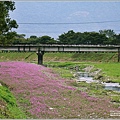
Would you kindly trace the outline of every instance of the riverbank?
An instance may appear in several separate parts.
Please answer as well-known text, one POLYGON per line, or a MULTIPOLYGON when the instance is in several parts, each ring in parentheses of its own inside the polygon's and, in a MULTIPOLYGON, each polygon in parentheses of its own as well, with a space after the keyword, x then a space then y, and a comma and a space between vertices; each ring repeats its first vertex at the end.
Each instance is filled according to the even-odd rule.
POLYGON ((91 86, 84 89, 85 83, 81 84, 78 85, 82 86, 81 85, 84 87, 79 87, 75 85, 77 85, 73 79, 64 79, 60 77, 58 73, 51 69, 46 67, 30 63, 22 62, 0 62, 0 75, 1 73, 0 80, 2 80, 6 84, 14 95, 20 108, 22 108, 22 109, 27 116, 27 118, 42 119, 54 119, 71 119, 75 118, 84 119, 90 119, 97 118, 101 119, 110 118, 119 118, 119 116, 111 116, 111 111, 119 111, 119 106, 112 103, 110 98, 106 93, 106 92, 101 91, 101 95, 97 95, 98 90, 94 87, 94 83, 91 88, 91 86), (96 93, 97 94, 90 92, 90 90, 96 92, 96 93))
MULTIPOLYGON (((45 53, 44 55, 44 59, 43 63, 44 65, 46 64, 48 65, 61 67, 61 66, 65 67, 73 65, 73 66, 77 64, 77 65, 84 66, 85 64, 89 65, 93 65, 95 68, 96 69, 102 69, 103 75, 106 76, 107 79, 109 79, 109 82, 116 82, 120 83, 120 75, 119 73, 120 69, 120 65, 117 61, 117 54, 115 53, 45 53)), ((24 61, 32 63, 36 63, 37 65, 37 54, 33 52, 15 52, 11 53, 7 52, 9 53, 0 53, 0 61, 24 61)))
MULTIPOLYGON (((45 117, 53 118, 57 118, 58 115, 60 115, 59 118, 119 118, 119 116, 110 116, 110 110, 116 110, 119 111, 120 101, 120 93, 114 91, 108 90, 104 90, 102 86, 99 84, 92 83, 90 84, 83 82, 79 83, 76 83, 74 75, 74 70, 77 71, 81 70, 87 67, 88 66, 94 66, 93 72, 98 69, 102 69, 102 77, 109 78, 104 80, 109 80, 109 82, 119 82, 120 84, 120 77, 119 73, 120 69, 120 64, 116 62, 117 60, 117 55, 113 53, 109 54, 109 63, 107 58, 103 58, 108 55, 105 53, 101 55, 102 57, 98 57, 101 56, 96 54, 91 56, 91 59, 87 57, 91 54, 83 53, 83 57, 79 55, 79 58, 77 53, 73 55, 73 53, 63 53, 65 54, 59 53, 45 53, 44 58, 44 65, 48 67, 46 67, 38 65, 34 67, 29 67, 33 65, 30 63, 37 63, 37 57, 36 53, 29 53, 25 52, 27 53, 0 53, 0 63, 2 63, 2 61, 8 61, 8 63, 13 60, 15 64, 11 64, 13 63, 12 61, 7 67, 7 62, 5 63, 6 67, 2 68, 0 64, 0 68, 1 68, 0 72, 6 70, 4 73, 8 74, 9 71, 13 72, 12 75, 5 79, 1 78, 2 81, 7 82, 10 87, 12 92, 17 89, 16 86, 14 79, 15 80, 17 80, 18 86, 25 87, 21 90, 20 94, 14 94, 17 99, 19 104, 23 106, 28 106, 28 108, 23 109, 25 113, 26 109, 28 111, 27 114, 30 118, 47 118, 45 117), (29 107, 30 109, 32 103, 28 99, 30 98, 24 98, 24 97, 33 95, 36 95, 36 99, 40 102, 44 98, 37 99, 39 95, 46 98, 46 104, 51 105, 53 106, 45 107, 43 101, 40 107, 44 106, 46 110, 48 108, 47 112, 48 112, 46 117, 46 113, 41 113, 39 109, 34 117, 34 113, 37 109, 37 107, 33 110, 29 111, 29 107), (54 85, 50 84, 47 84, 43 85, 41 79, 46 81, 46 80, 59 80, 60 84, 67 85, 70 89, 72 88, 77 90, 74 91, 68 90, 62 91, 62 89, 58 90, 59 86, 54 85), (35 90, 39 90, 39 91, 43 90, 48 90, 46 93, 43 92, 39 94, 34 93, 34 89, 32 92, 34 94, 30 94, 31 92, 32 91, 28 91, 27 86, 23 86, 28 84, 27 80, 29 80, 29 79, 33 82, 30 84, 36 87, 35 90), (52 94, 57 90, 57 94, 55 94, 62 97, 63 98, 59 98, 63 101, 59 101, 58 96, 57 100, 52 94), (36 68, 37 66, 42 68, 44 67, 45 71, 43 71, 39 70, 40 73, 36 72, 35 74, 36 68), (56 86, 55 91, 50 94, 49 94, 48 85, 52 90, 53 86, 56 86), (19 64, 15 63, 15 61, 24 61, 28 63, 19 64), (101 101, 101 98, 108 101, 108 103, 103 104, 104 102, 101 101), (75 104, 69 107, 69 102, 74 103, 72 102, 76 101, 75 104), (20 71, 24 71, 23 76, 19 77, 20 71), (105 111, 107 110, 107 112, 105 116, 103 112, 104 110, 104 106, 106 106, 105 111), (93 106, 97 105, 101 107, 97 109, 96 110, 93 106), (108 108, 109 104, 107 104, 110 103, 114 109, 108 108), (40 74, 40 76, 35 79, 32 79, 36 76, 40 74), (41 77, 40 81, 39 82, 35 81, 40 77, 41 77), (57 109, 57 114, 53 115, 53 114, 57 109), (37 87, 34 85, 40 85, 40 84, 44 86, 39 86, 37 87), (29 115, 30 111, 31 112, 33 116, 29 115), (38 114, 42 115, 36 117, 37 113, 38 114), (85 110, 84 107, 87 105, 88 106, 85 110), (89 108, 91 108, 90 104, 92 104, 92 109, 89 108), (28 75, 28 71, 32 71, 29 73, 28 75), (24 80, 26 80, 22 83, 20 83, 24 80), (49 99, 48 96, 52 96, 49 99), (50 99, 54 97, 54 100, 50 99), (73 110, 74 105, 76 106, 74 109, 73 110), (81 60, 83 62, 80 62, 80 58, 81 60), (10 68, 11 65, 15 65, 11 67, 10 68), (13 82, 12 87, 11 84, 12 82, 13 82), (80 108, 76 108, 79 106, 80 106, 80 108), (74 112, 77 110, 76 114, 74 112), (86 59, 84 60, 85 55, 86 59), (79 101, 82 105, 81 104, 79 105, 79 101), (10 82, 10 80, 14 81, 10 82), (64 80, 64 82, 62 81, 60 80, 64 80), (96 100, 98 100, 97 102, 96 104, 96 100), (97 113, 94 111, 98 111, 97 113), (25 89, 25 91, 22 90, 25 89), (100 109, 100 111, 97 110, 100 109), (66 114, 63 113, 66 112, 66 114), (32 77, 31 75, 32 72, 32 77), (55 75, 54 79, 53 78, 55 75), (80 92, 80 97, 79 95, 80 92), (66 115, 68 114, 69 116, 66 115)), ((52 83, 56 82, 52 81, 52 83)), ((4 75, 7 76, 9 75, 4 75)))
MULTIPOLYGON (((118 58, 117 53, 96 53, 92 52, 88 53, 61 53, 55 52, 57 53, 45 53, 43 57, 44 60, 43 63, 49 61, 69 61, 84 62, 82 61, 87 62, 117 62, 118 60, 118 58)), ((11 53, 7 52, 5 53, 0 53, 0 61, 20 61, 35 62, 37 63, 37 54, 34 52, 9 52, 11 53)))
POLYGON ((108 83, 107 85, 110 84, 110 83, 117 84, 114 82, 118 82, 119 85, 120 83, 120 77, 119 73, 120 69, 120 64, 118 63, 102 63, 84 62, 48 62, 47 61, 46 66, 53 67, 51 68, 57 72, 55 73, 59 73, 63 78, 67 78, 71 79, 69 85, 76 87, 78 89, 88 93, 88 94, 99 97, 103 97, 107 96, 112 100, 110 101, 116 105, 116 106, 120 106, 120 94, 119 90, 117 93, 116 88, 112 89, 111 91, 111 87, 109 90, 108 87, 109 86, 104 87, 104 85, 100 83, 108 83), (90 83, 82 82, 77 82, 79 78, 80 77, 75 74, 78 72, 86 72, 91 74, 94 79, 94 82, 88 82, 90 83), (112 74, 111 72, 112 70, 112 74), (107 91, 106 89, 107 87, 107 91), (97 82, 98 81, 100 82, 97 82))

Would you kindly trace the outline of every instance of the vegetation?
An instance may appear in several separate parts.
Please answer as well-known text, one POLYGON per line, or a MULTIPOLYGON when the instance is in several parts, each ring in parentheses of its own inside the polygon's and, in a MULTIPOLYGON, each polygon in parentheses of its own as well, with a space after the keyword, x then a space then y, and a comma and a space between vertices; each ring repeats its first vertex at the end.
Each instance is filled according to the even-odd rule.
MULTIPOLYGON (((30 38, 25 38, 25 34, 17 34, 13 32, 8 34, 8 35, 10 35, 6 38, 11 39, 9 36, 11 36, 12 38, 12 41, 9 41, 10 44, 21 44, 23 45, 28 44, 32 45, 30 44, 79 44, 83 45, 81 44, 88 45, 120 45, 120 40, 119 42, 120 36, 120 34, 116 35, 113 30, 100 30, 100 32, 83 32, 85 33, 77 32, 76 33, 72 30, 71 30, 66 33, 61 34, 58 38, 59 39, 50 38, 52 37, 45 35, 47 36, 36 37, 38 36, 30 36, 30 38)), ((1 39, 2 41, 2 38, 1 39)))
POLYGON ((44 61, 71 61, 84 62, 82 61, 87 62, 116 62, 118 61, 118 57, 117 53, 96 53, 92 52, 88 53, 61 53, 57 52, 59 53, 45 53, 44 56, 44 61))
POLYGON ((104 70, 104 74, 107 76, 109 76, 109 82, 116 82, 120 83, 120 73, 119 75, 120 68, 120 64, 118 63, 98 63, 100 64, 95 64, 94 63, 95 67, 102 69, 103 72, 104 70))
POLYGON ((1 85, 2 79, 0 82, 0 118, 5 119, 5 118, 14 119, 26 118, 26 116, 20 109, 17 104, 16 99, 7 87, 3 85, 1 85))
POLYGON ((120 36, 120 34, 115 34, 113 30, 109 29, 107 30, 101 30, 98 32, 82 32, 84 33, 79 32, 75 32, 72 30, 71 30, 66 33, 64 33, 59 36, 58 35, 58 39, 50 38, 52 37, 45 35, 47 36, 36 37, 38 36, 30 36, 30 38, 25 39, 25 35, 21 34, 23 35, 17 35, 13 41, 12 43, 15 44, 76 44, 93 45, 120 45, 120 40, 119 42, 120 36))
MULTIPOLYGON (((74 98, 76 94, 80 91, 84 92, 85 95, 87 96, 91 96, 95 98, 89 98, 89 99, 94 99, 95 100, 97 98, 101 99, 101 98, 110 99, 110 100, 112 103, 115 103, 116 108, 120 105, 120 94, 116 92, 103 89, 103 86, 99 84, 93 83, 89 84, 84 82, 81 83, 76 83, 74 75, 74 73, 76 71, 76 66, 79 66, 80 70, 88 66, 91 66, 91 65, 95 67, 95 69, 102 68, 103 76, 108 77, 110 82, 119 82, 120 83, 120 76, 119 76, 120 64, 116 62, 113 61, 117 61, 117 55, 115 53, 93 53, 92 55, 91 53, 80 53, 79 55, 78 53, 46 53, 44 54, 44 65, 50 67, 53 69, 54 73, 57 73, 57 78, 60 75, 63 79, 65 79, 64 85, 70 86, 73 87, 77 89, 77 91, 75 93, 70 91, 59 93, 64 96, 64 97, 75 101, 76 99, 71 99, 73 97, 74 98), (105 57, 107 58, 105 59, 105 57)), ((29 71, 30 73, 25 72, 25 69, 27 69, 27 67, 24 66, 24 72, 22 73, 23 75, 20 75, 20 71, 23 71, 22 66, 23 66, 23 64, 17 65, 13 64, 13 62, 11 63, 14 67, 10 67, 12 69, 16 70, 12 73, 11 74, 15 73, 16 74, 11 76, 12 78, 9 77, 7 78, 8 75, 5 75, 7 77, 2 79, 4 79, 4 83, 6 79, 8 80, 7 86, 9 82, 9 88, 13 92, 14 89, 16 91, 14 87, 16 86, 18 90, 18 87, 16 85, 17 85, 18 81, 15 82, 15 80, 18 80, 18 79, 24 80, 23 79, 26 79, 27 77, 26 75, 30 75, 32 73, 32 76, 29 78, 34 78, 33 72, 34 74, 37 74, 37 72, 35 72, 35 69, 33 69, 33 67, 28 68, 29 70, 26 70, 26 71, 29 71), (34 70, 32 72, 30 72, 30 68, 32 68, 31 70, 34 70), (12 81, 9 81, 9 79, 12 79, 13 80, 13 84, 12 81), (15 66, 18 67, 15 69, 15 66), (15 72, 19 71, 18 73, 15 72), (26 73, 25 76, 24 73, 26 73), (24 75, 24 78, 23 75, 24 75), (15 79, 18 78, 18 79, 15 79)), ((37 56, 36 53, 33 52, 6 52, 6 53, 0 53, 0 61, 27 61, 27 62, 37 63, 37 56)), ((16 94, 15 96, 18 104, 23 108, 23 106, 27 106, 30 107, 31 106, 31 104, 28 98, 24 98, 23 96, 27 95, 27 96, 30 95, 31 92, 28 92, 28 89, 26 89, 27 91, 25 91, 21 94, 22 91, 20 92, 20 94, 16 94)), ((48 100, 46 104, 53 105, 50 109, 56 108, 55 109, 59 109, 59 114, 62 114, 63 115, 62 110, 64 109, 64 107, 66 108, 65 103, 64 104, 62 102, 59 101, 57 101, 56 105, 53 104, 54 102, 50 99, 49 98, 45 98, 48 99, 48 100), (61 104, 61 106, 58 105, 58 104, 61 104), (50 101, 49 103, 48 101, 50 101)), ((16 115, 14 115, 11 113, 10 112, 6 112, 6 114, 10 114, 8 115, 8 118, 25 118, 25 116, 24 115, 22 115, 21 111, 19 113, 21 116, 18 116, 17 113, 14 112, 16 115)), ((32 114, 32 117, 31 114, 29 112, 25 112, 26 115, 29 116, 29 118, 39 118, 39 117, 36 117, 34 115, 39 113, 32 114)), ((53 79, 49 73, 49 72, 43 70, 43 73, 49 77, 49 80, 50 78, 53 79)), ((75 114, 70 117, 70 116, 67 116, 67 114, 64 114, 64 116, 60 116, 60 118, 72 118, 75 114)), ((7 72, 4 72, 5 74, 7 73, 14 70, 8 70, 8 67, 5 67, 5 69, 1 70, 0 71, 3 72, 6 68, 7 72)), ((22 89, 23 86, 24 88, 28 88, 24 86, 25 85, 25 83, 23 84, 21 83, 18 86, 23 85, 20 87, 22 89)), ((49 116, 50 118, 55 118, 56 117, 47 113, 47 116, 49 116)), ((1 116, 1 118, 6 118, 7 115, 3 114, 3 116, 1 116)), ((44 97, 48 95, 44 94, 44 92, 39 95, 45 96, 44 97)), ((84 108, 84 103, 81 102, 83 106, 81 106, 81 108, 84 108)), ((67 112, 68 114, 70 114, 71 108, 69 107, 69 109, 70 111, 67 112)), ((44 113, 42 113, 44 119, 46 115, 44 113)), ((83 114, 84 112, 89 112, 89 110, 87 111, 86 109, 85 111, 82 109, 84 111, 82 114, 83 114)), ((26 107, 23 109, 23 111, 26 111, 26 107)), ((2 104, 9 104, 7 103, 8 101, 2 104)), ((33 81, 36 81, 38 78, 36 78, 36 80, 33 80, 33 81)), ((89 102, 84 99, 85 102, 89 102)), ((6 108, 6 111, 10 109, 6 108)), ((78 116, 77 118, 83 118, 78 116)), ((33 113, 36 111, 31 111, 33 113)), ((52 96, 50 94, 48 96, 52 96)), ((90 118, 86 116, 86 118, 90 118)), ((59 78, 59 80, 62 78, 59 78)), ((27 84, 32 82, 29 82, 27 84)), ((36 88, 37 89, 41 87, 36 88)), ((36 94, 38 96, 39 94, 36 94)), ((18 105, 16 109, 18 108, 18 105)), ((0 67, 1 69, 2 67, 0 67)), ((35 86, 34 84, 33 86, 35 86)), ((53 87, 51 87, 53 89, 53 87)), ((93 116, 93 118, 95 117, 93 116)), ((63 84, 63 81, 62 81, 63 84)), ((50 89, 49 89, 50 92, 50 89)), ((53 98, 53 97, 50 97, 53 98)), ((9 65, 10 66, 10 64, 9 65)), ((11 108, 12 109, 12 107, 11 108)))
MULTIPOLYGON (((86 64, 93 65, 97 68, 103 69, 102 70, 107 77, 108 75, 111 79, 110 80, 114 82, 120 82, 119 80, 120 78, 119 71, 120 71, 119 67, 120 69, 119 63, 117 63, 117 55, 114 53, 79 53, 81 54, 75 53, 45 53, 44 56, 44 65, 46 65, 52 67, 57 67, 70 68, 79 65, 79 66, 83 66, 83 64, 86 64), (64 62, 67 61, 69 62, 64 62)), ((15 52, 11 53, 7 52, 8 53, 0 53, 0 61, 25 61, 30 62, 37 63, 37 57, 36 53, 32 52, 15 52)))
POLYGON ((101 97, 99 98, 101 98, 106 96, 110 98, 112 100, 109 100, 117 106, 115 107, 119 107, 120 105, 120 93, 115 91, 109 90, 105 90, 103 85, 99 83, 91 83, 81 82, 77 82, 73 79, 75 79, 74 77, 76 76, 73 76, 76 71, 76 66, 80 68, 79 69, 80 71, 88 66, 94 66, 93 71, 96 69, 102 69, 102 76, 104 77, 103 81, 108 82, 116 82, 120 84, 120 77, 119 73, 120 69, 120 64, 118 63, 103 63, 87 62, 48 62, 46 63, 49 67, 50 65, 54 71, 55 70, 58 73, 64 78, 68 78, 73 80, 70 81, 66 83, 68 83, 68 85, 76 87, 78 90, 86 92, 91 96, 101 97), (68 75, 69 72, 69 77, 68 75), (108 79, 105 79, 106 78, 108 79))
MULTIPOLYGON (((45 53, 44 58, 44 65, 51 67, 53 68, 51 69, 43 66, 39 66, 35 64, 30 64, 33 63, 37 63, 37 57, 36 53, 28 52, 18 52, 8 53, 10 52, 2 53, 1 51, 0 56, 0 118, 18 119, 21 118, 61 118, 65 119, 74 118, 118 118, 119 116, 114 117, 110 116, 110 110, 119 111, 120 99, 120 93, 108 90, 104 90, 102 85, 98 83, 91 83, 89 84, 84 82, 78 83, 75 80, 74 72, 81 70, 87 66, 93 65, 95 69, 101 68, 103 73, 102 76, 109 78, 108 82, 116 82, 120 83, 120 77, 119 73, 120 69, 120 65, 117 61, 117 53, 45 53), (15 61, 26 61, 30 63, 22 62, 12 62, 15 61), (52 62, 56 60, 58 62, 52 62), (112 104, 115 103, 115 105, 112 104)), ((15 8, 15 3, 11 1, 1 1, 0 4, 1 17, 0 18, 0 45, 27 44, 70 44, 101 45, 120 45, 120 34, 116 35, 113 30, 101 30, 98 32, 83 32, 85 33, 78 32, 76 33, 72 30, 69 31, 60 35, 57 40, 48 36, 36 37, 38 36, 30 36, 30 38, 25 38, 25 34, 17 34, 16 32, 12 32, 12 28, 17 28, 18 26, 15 20, 11 20, 9 16, 9 11, 13 11, 15 8)))
MULTIPOLYGON (((0 62, 0 75, 1 73, 0 79, 4 79, 4 84, 5 82, 14 94, 17 100, 17 101, 22 108, 24 108, 25 114, 30 117, 28 118, 50 119, 55 118, 53 119, 59 118, 63 119, 84 118, 84 119, 91 118, 103 118, 101 119, 108 118, 119 118, 119 116, 110 116, 110 110, 114 111, 118 111, 119 110, 119 106, 118 105, 114 105, 110 102, 111 100, 109 96, 108 97, 108 92, 99 92, 102 90, 97 89, 95 83, 90 86, 84 83, 77 86, 73 86, 73 84, 74 80, 66 79, 61 78, 58 74, 52 70, 46 67, 24 62, 0 62)), ((117 101, 117 97, 113 99, 117 101)))
POLYGON ((0 53, 0 61, 23 61, 32 62, 36 62, 37 64, 37 54, 34 52, 18 52, 20 53, 16 52, 12 52, 14 53, 8 52, 4 53, 0 53))
POLYGON ((112 63, 114 62, 106 63, 102 63, 98 62, 100 63, 96 62, 98 63, 94 62, 46 62, 47 67, 48 66, 55 67, 59 68, 59 67, 64 69, 68 69, 75 70, 74 68, 76 67, 74 66, 80 66, 78 67, 82 69, 81 70, 87 66, 89 66, 93 65, 95 68, 93 69, 97 69, 98 68, 102 70, 103 74, 103 76, 108 78, 109 79, 105 81, 111 82, 115 82, 120 83, 120 73, 119 75, 120 68, 120 64, 118 63, 112 63))
POLYGON ((15 37, 16 33, 17 32, 12 32, 12 28, 17 28, 18 26, 15 20, 11 20, 10 16, 9 15, 9 11, 11 11, 15 10, 15 2, 11 1, 0 1, 0 14, 1 12, 0 17, 0 45, 4 45, 3 46, 7 44, 11 44, 13 38, 15 37))
MULTIPOLYGON (((44 63, 50 61, 48 62, 57 61, 69 61, 84 62, 82 61, 87 62, 116 62, 114 63, 118 62, 118 57, 117 53, 93 53, 95 52, 91 53, 61 53, 58 52, 54 53, 45 53, 43 57, 44 60, 43 61, 44 63)), ((20 61, 35 62, 37 63, 37 54, 34 52, 0 52, 0 61, 20 61)))

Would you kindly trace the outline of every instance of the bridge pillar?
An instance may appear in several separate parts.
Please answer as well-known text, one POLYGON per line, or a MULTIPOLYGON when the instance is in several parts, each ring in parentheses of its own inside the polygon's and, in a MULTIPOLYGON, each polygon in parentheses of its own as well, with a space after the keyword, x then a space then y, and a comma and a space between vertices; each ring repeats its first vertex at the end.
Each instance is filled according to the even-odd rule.
POLYGON ((43 59, 44 51, 39 51, 39 49, 37 53, 38 57, 38 64, 41 65, 43 64, 43 59))
POLYGON ((120 48, 118 48, 118 62, 120 62, 120 48))

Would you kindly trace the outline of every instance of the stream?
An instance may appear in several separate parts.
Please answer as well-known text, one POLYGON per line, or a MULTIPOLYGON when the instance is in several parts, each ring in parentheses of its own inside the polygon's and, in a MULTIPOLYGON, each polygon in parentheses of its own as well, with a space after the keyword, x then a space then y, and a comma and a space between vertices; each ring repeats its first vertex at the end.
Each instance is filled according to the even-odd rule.
MULTIPOLYGON (((83 81, 87 83, 93 83, 91 82, 97 83, 101 82, 98 80, 94 80, 92 76, 90 76, 90 74, 86 72, 77 72, 78 76, 79 76, 77 80, 77 82, 82 82, 83 81)), ((100 83, 104 85, 104 89, 108 90, 119 91, 120 93, 120 87, 119 83, 108 83, 102 82, 100 83)))

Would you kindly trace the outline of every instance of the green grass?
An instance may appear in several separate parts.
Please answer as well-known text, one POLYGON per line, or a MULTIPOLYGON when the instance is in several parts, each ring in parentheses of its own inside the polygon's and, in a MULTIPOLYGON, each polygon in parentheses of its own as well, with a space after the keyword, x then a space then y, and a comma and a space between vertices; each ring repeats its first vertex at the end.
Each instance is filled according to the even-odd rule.
POLYGON ((23 61, 32 62, 37 61, 37 54, 34 52, 7 52, 5 53, 0 53, 0 62, 5 61, 23 61))
POLYGON ((70 79, 74 77, 73 75, 74 74, 69 71, 71 70, 66 69, 58 68, 60 69, 56 68, 54 68, 52 69, 62 77, 68 79, 70 79))
MULTIPOLYGON (((84 62, 82 61, 87 62, 117 62, 118 58, 117 53, 93 53, 95 52, 87 53, 62 53, 56 52, 54 53, 45 53, 44 56, 44 60, 45 62, 50 61, 50 62, 55 61, 69 61, 84 62)), ((4 53, 0 52, 0 61, 24 61, 22 60, 29 62, 37 62, 37 54, 34 52, 8 52, 4 53)))
POLYGON ((115 95, 111 96, 111 101, 114 102, 119 103, 120 105, 120 93, 119 95, 115 95))
POLYGON ((47 62, 45 63, 49 66, 53 66, 53 70, 54 70, 58 73, 59 73, 61 77, 66 78, 73 79, 69 81, 68 85, 76 87, 78 90, 87 92, 90 96, 94 96, 102 98, 105 97, 105 96, 110 98, 111 100, 111 102, 116 103, 117 107, 118 106, 120 105, 120 93, 115 92, 110 90, 105 90, 101 84, 97 83, 91 83, 81 82, 77 83, 74 79, 73 77, 73 73, 71 73, 71 70, 69 68, 73 67, 78 66, 82 69, 86 67, 87 66, 92 65, 96 68, 93 69, 101 68, 104 73, 104 76, 108 76, 110 78, 111 82, 116 82, 120 83, 120 77, 119 73, 120 69, 120 63, 101 63, 85 62, 47 62), (110 95, 112 94, 113 96, 110 95))
POLYGON ((76 67, 74 66, 79 66, 79 67, 81 70, 87 66, 92 66, 90 65, 94 66, 94 69, 98 69, 96 68, 102 69, 103 75, 104 76, 109 78, 110 79, 109 82, 111 81, 112 82, 116 82, 120 83, 120 63, 115 62, 117 63, 112 62, 108 63, 104 62, 100 63, 102 62, 97 63, 99 62, 95 63, 97 62, 73 62, 69 61, 71 62, 45 62, 45 64, 47 64, 49 66, 54 67, 58 67, 68 69, 76 67))
POLYGON ((7 87, 3 86, 0 86, 0 118, 5 119, 5 118, 14 119, 19 119, 26 118, 26 116, 18 106, 16 100, 16 99, 7 87))
POLYGON ((95 64, 91 63, 97 68, 103 69, 101 70, 103 71, 105 75, 110 77, 110 81, 112 82, 116 82, 120 83, 120 63, 96 63, 98 64, 94 63, 95 64))
POLYGON ((71 61, 84 62, 82 61, 87 62, 117 62, 118 58, 117 53, 97 53, 91 52, 89 53, 45 53, 44 56, 44 60, 47 61, 71 61))

